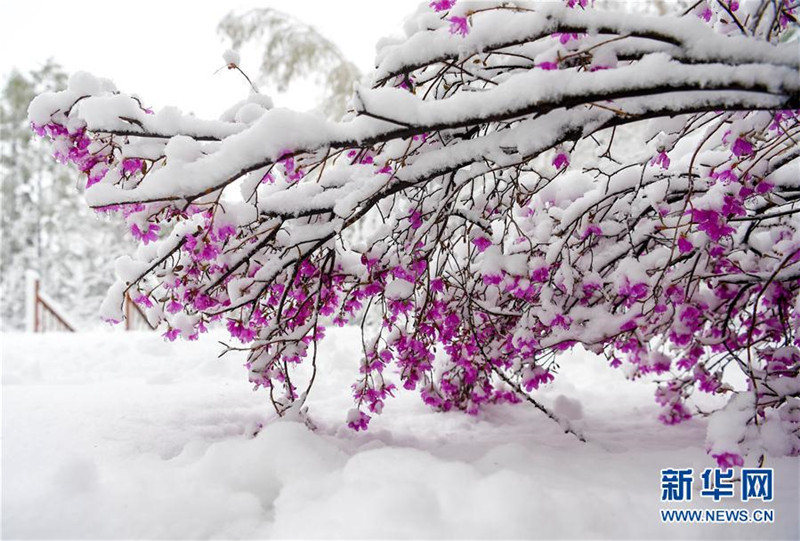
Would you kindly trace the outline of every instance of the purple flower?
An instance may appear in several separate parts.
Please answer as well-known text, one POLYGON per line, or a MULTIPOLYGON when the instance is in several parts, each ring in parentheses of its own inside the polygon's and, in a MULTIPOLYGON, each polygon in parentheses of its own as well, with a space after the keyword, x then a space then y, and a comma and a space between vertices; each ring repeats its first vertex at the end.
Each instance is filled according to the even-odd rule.
POLYGON ((727 452, 716 454, 712 454, 712 458, 716 459, 717 463, 720 468, 727 469, 734 466, 743 466, 744 462, 742 457, 738 454, 727 452))
POLYGON ((450 28, 449 30, 451 34, 460 34, 461 36, 465 36, 469 33, 469 29, 466 17, 453 16, 447 19, 450 23, 450 28))
POLYGON ((240 322, 233 319, 228 319, 227 328, 231 335, 232 336, 239 339, 242 343, 246 343, 252 341, 256 335, 255 331, 246 327, 240 322))
POLYGON ((212 298, 207 295, 200 293, 194 298, 193 303, 194 307, 198 310, 204 310, 214 306, 218 304, 216 300, 212 298))
POLYGON ((583 239, 587 238, 593 235, 598 236, 602 235, 602 230, 599 225, 595 224, 590 224, 587 228, 583 233, 581 237, 583 239))
POLYGON ((133 173, 141 171, 143 165, 143 161, 141 159, 132 158, 128 159, 123 159, 122 164, 123 171, 127 174, 133 173))
POLYGON ((577 40, 579 37, 577 33, 554 33, 553 36, 558 38, 561 44, 565 44, 572 40, 577 40))
POLYGON ((721 215, 717 211, 709 209, 694 209, 690 211, 693 221, 698 224, 698 229, 705 232, 711 240, 716 241, 724 236, 734 232, 734 229, 726 224, 723 220, 721 215))
POLYGON ((692 415, 681 403, 677 402, 663 412, 659 416, 659 420, 666 425, 672 425, 681 423, 682 421, 690 419, 692 415))
POLYGON ((535 283, 541 283, 546 282, 549 278, 550 268, 545 266, 546 267, 541 267, 537 269, 531 273, 530 280, 535 283))
POLYGON ((107 169, 103 168, 100 172, 89 175, 87 179, 86 188, 88 188, 101 181, 105 176, 107 169))
POLYGON ((416 210, 412 210, 409 214, 408 220, 409 218, 410 226, 414 229, 418 229, 422 224, 422 218, 420 213, 416 210))
POLYGON ((559 152, 554 158, 552 163, 556 169, 561 169, 569 165, 569 158, 567 154, 563 152, 559 152))
POLYGON ((534 389, 538 389, 539 386, 547 383, 555 379, 552 373, 542 367, 536 366, 528 374, 524 379, 523 384, 525 390, 529 392, 534 389))
POLYGON ((641 282, 631 283, 626 277, 624 282, 619 289, 619 294, 626 299, 626 306, 630 307, 635 301, 645 298, 647 295, 649 290, 647 284, 641 282))
POLYGON ((351 409, 347 416, 347 426, 356 431, 363 430, 367 430, 369 422, 371 418, 369 415, 356 409, 351 409))
POLYGON ((149 224, 146 230, 141 230, 137 224, 132 224, 130 227, 131 235, 135 238, 142 241, 144 244, 148 244, 149 242, 158 240, 157 232, 160 230, 159 226, 154 224, 149 224))
POLYGON ((572 9, 578 4, 581 8, 585 8, 588 3, 588 0, 567 0, 567 6, 572 9))
POLYGON ((166 309, 169 313, 174 314, 180 311, 183 307, 183 305, 179 302, 175 300, 172 300, 171 302, 167 304, 166 309))
POLYGON ((717 171, 710 173, 710 177, 722 182, 724 184, 728 184, 731 182, 738 181, 738 176, 730 169, 721 171, 717 172, 717 171))
POLYGON ((741 138, 737 138, 732 147, 732 151, 734 155, 738 156, 742 156, 749 155, 753 153, 753 148, 751 144, 745 139, 740 137, 741 138))
POLYGON ((433 8, 437 12, 446 11, 450 9, 455 5, 457 0, 434 0, 430 2, 429 6, 433 8))
POLYGON ((472 241, 474 245, 478 248, 479 252, 484 252, 492 243, 488 238, 484 237, 478 237, 472 241))
POLYGON ((538 67, 544 70, 557 70, 559 65, 555 62, 551 62, 547 61, 546 62, 542 62, 536 65, 538 67))
POLYGON ((631 319, 623 324, 620 328, 620 331, 626 332, 629 331, 636 329, 638 325, 635 319, 631 319))
POLYGON ((762 195, 770 191, 774 188, 774 185, 768 182, 764 181, 761 181, 756 187, 756 193, 762 195))
POLYGON ((694 248, 693 244, 689 240, 682 236, 678 240, 677 245, 681 254, 684 254, 692 251, 694 248))
POLYGON ((670 160, 665 151, 661 151, 658 155, 651 160, 650 165, 660 165, 664 169, 668 169, 670 164, 670 160))
POLYGON ((226 240, 227 238, 232 236, 236 234, 236 228, 232 225, 228 224, 222 226, 218 228, 217 233, 218 238, 222 241, 226 240))
POLYGON ((164 333, 163 334, 164 337, 170 341, 174 341, 180 334, 181 331, 178 329, 170 328, 164 333))

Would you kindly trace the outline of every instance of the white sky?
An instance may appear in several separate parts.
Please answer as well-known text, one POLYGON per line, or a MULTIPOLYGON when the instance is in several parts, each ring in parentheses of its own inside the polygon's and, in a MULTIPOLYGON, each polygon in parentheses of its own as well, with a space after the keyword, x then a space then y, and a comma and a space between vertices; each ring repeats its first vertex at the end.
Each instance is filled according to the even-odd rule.
MULTIPOLYGON (((0 0, 0 75, 5 75, 13 68, 24 70, 38 67, 50 56, 69 71, 83 70, 112 79, 121 91, 137 94, 148 104, 157 108, 171 104, 205 117, 215 117, 229 105, 244 97, 248 90, 246 82, 235 72, 224 69, 214 74, 223 65, 222 54, 226 47, 216 32, 218 23, 229 10, 259 7, 272 7, 288 13, 316 27, 324 35, 339 45, 345 54, 365 72, 372 66, 376 42, 383 36, 401 34, 402 20, 415 9, 420 0, 263 0, 259 1, 161 0, 71 0, 0 0)), ((308 85, 302 85, 285 94, 272 96, 277 105, 303 110, 313 108, 320 94, 308 85)), ((252 76, 256 75, 256 58, 243 56, 242 67, 252 76)))

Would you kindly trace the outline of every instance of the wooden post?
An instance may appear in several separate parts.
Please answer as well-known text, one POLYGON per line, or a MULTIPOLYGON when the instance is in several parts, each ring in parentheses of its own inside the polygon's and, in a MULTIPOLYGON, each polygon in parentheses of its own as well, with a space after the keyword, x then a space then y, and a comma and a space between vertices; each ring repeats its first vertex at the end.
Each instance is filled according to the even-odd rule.
POLYGON ((148 320, 143 309, 137 304, 133 300, 127 292, 124 301, 124 305, 125 327, 126 331, 132 331, 146 329, 155 330, 156 328, 148 320), (141 320, 145 324, 136 321, 134 320, 141 320))
POLYGON ((25 276, 26 282, 25 290, 26 332, 41 333, 56 330, 75 332, 75 327, 71 324, 67 315, 57 303, 42 291, 40 279, 34 271, 27 271, 25 276))
POLYGON ((129 294, 125 292, 124 305, 125 328, 127 332, 128 331, 132 330, 131 305, 132 301, 129 294))
POLYGON ((42 332, 41 317, 41 311, 39 297, 39 293, 40 281, 38 276, 34 278, 33 287, 33 291, 34 299, 33 297, 34 315, 34 332, 42 332))

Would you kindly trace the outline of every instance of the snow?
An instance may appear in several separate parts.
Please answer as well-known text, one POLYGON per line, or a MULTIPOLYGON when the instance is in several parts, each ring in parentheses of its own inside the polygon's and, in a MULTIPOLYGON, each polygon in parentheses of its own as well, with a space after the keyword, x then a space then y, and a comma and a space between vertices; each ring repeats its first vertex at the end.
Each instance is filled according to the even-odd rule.
MULTIPOLYGON (((695 17, 650 16, 616 11, 566 9, 561 2, 537 2, 528 5, 536 10, 528 13, 487 10, 471 17, 470 33, 458 40, 452 40, 448 25, 442 21, 434 31, 428 31, 430 19, 419 19, 419 28, 413 29, 407 24, 409 38, 399 43, 385 42, 378 52, 378 65, 374 78, 378 80, 396 75, 411 67, 423 66, 434 61, 465 58, 473 54, 501 49, 506 46, 549 37, 556 32, 581 32, 585 29, 590 35, 605 34, 628 34, 650 40, 664 51, 684 59, 700 61, 717 61, 734 58, 738 62, 773 62, 797 68, 799 61, 795 45, 789 44, 777 47, 767 43, 754 43, 741 36, 721 36, 695 17)), ((459 1, 458 7, 466 9, 466 5, 459 1)), ((480 4, 476 2, 475 7, 480 10, 480 4)))
POLYGON ((32 270, 27 270, 25 273, 25 330, 28 332, 34 332, 35 328, 36 309, 35 300, 37 293, 37 288, 36 283, 39 278, 37 273, 32 270))
POLYGON ((227 49, 223 54, 223 59, 227 65, 232 66, 230 65, 237 66, 240 64, 240 56, 239 52, 231 49, 227 49))
POLYGON ((414 291, 414 284, 403 279, 395 279, 388 281, 385 290, 385 294, 388 299, 407 299, 413 295, 414 291))
MULTIPOLYGON (((673 427, 659 426, 651 384, 627 381, 598 357, 584 352, 563 356, 557 381, 534 394, 539 400, 580 425, 590 442, 583 445, 530 406, 496 406, 476 418, 459 413, 436 413, 424 407, 414 393, 404 392, 386 403, 386 414, 374 417, 367 432, 354 433, 343 425, 351 404, 349 385, 357 375, 360 342, 356 328, 331 329, 318 358, 319 373, 308 401, 310 418, 318 428, 314 433, 297 421, 270 421, 266 396, 251 392, 240 357, 218 357, 217 333, 195 342, 164 342, 157 333, 2 334, 3 378, 3 533, 6 538, 305 538, 318 537, 375 538, 572 538, 576 537, 651 538, 684 537, 797 538, 798 472, 794 459, 768 459, 766 465, 776 468, 776 498, 772 504, 728 502, 726 508, 775 507, 775 525, 663 525, 658 517, 661 467, 694 467, 696 472, 713 465, 703 449, 705 423, 698 419, 673 427), (260 423, 266 427, 252 438, 260 423)), ((698 496, 681 508, 711 508, 719 505, 698 496)))

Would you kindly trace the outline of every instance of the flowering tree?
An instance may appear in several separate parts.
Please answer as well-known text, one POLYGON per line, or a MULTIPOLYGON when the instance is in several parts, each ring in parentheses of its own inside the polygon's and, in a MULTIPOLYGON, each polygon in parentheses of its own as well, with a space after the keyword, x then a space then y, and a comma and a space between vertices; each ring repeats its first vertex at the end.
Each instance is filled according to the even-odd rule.
POLYGON ((38 96, 29 112, 36 131, 53 139, 56 154, 70 158, 86 175, 88 203, 99 212, 120 214, 142 246, 117 264, 118 278, 104 307, 107 319, 120 320, 123 293, 130 292, 151 317, 165 322, 165 337, 194 339, 217 320, 248 350, 249 380, 267 392, 279 413, 303 402, 315 379, 299 377, 298 364, 315 365, 317 346, 328 325, 363 324, 363 356, 348 425, 363 430, 398 385, 418 390, 425 403, 438 410, 460 409, 473 414, 488 403, 526 401, 556 419, 535 397, 535 390, 555 377, 559 353, 581 343, 633 377, 656 373, 663 423, 678 424, 696 413, 687 401, 695 392, 729 395, 729 402, 709 421, 709 450, 722 465, 741 464, 744 455, 800 453, 800 352, 797 348, 799 265, 800 64, 796 43, 780 44, 795 29, 794 2, 701 2, 682 17, 645 17, 590 9, 585 0, 569 0, 566 5, 462 3, 440 0, 423 7, 406 24, 406 38, 382 43, 370 84, 358 89, 342 123, 271 107, 268 99, 255 93, 215 120, 201 120, 170 107, 154 114, 140 100, 86 74, 74 74, 66 91, 38 96), (725 379, 738 372, 747 379, 738 389, 725 379), (363 323, 378 317, 376 329, 363 323))

